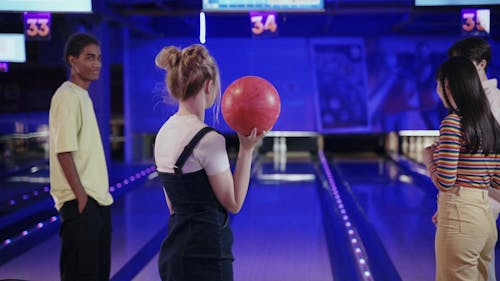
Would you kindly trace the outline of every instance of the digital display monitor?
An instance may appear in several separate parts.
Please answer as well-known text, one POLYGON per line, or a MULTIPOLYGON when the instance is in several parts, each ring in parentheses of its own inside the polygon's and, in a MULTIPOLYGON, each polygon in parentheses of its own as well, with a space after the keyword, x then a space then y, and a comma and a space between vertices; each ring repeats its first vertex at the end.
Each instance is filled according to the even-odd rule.
POLYGON ((24 34, 9 34, 3 33, 5 34, 0 34, 0 61, 5 62, 26 62, 26 55, 24 34))
POLYGON ((276 11, 324 11, 324 0, 203 0, 203 10, 209 12, 232 12, 230 11, 239 12, 237 11, 244 12, 255 10, 262 11, 270 11, 268 10, 276 11))
POLYGON ((250 17, 252 35, 255 37, 274 37, 278 35, 278 26, 276 21, 277 15, 277 11, 249 11, 250 17))
POLYGON ((25 12, 31 11, 40 12, 92 12, 92 0, 0 0, 0 11, 14 11, 25 12))
POLYGON ((490 32, 490 9, 472 9, 462 9, 461 26, 462 36, 489 36, 490 32))
POLYGON ((498 0, 415 0, 415 6, 431 7, 432 6, 438 7, 441 6, 487 6, 500 5, 500 1, 498 0))
POLYGON ((0 72, 8 72, 8 63, 6 62, 0 62, 0 72))
POLYGON ((26 39, 28 41, 33 40, 37 40, 41 41, 44 40, 48 41, 51 37, 51 13, 47 12, 24 12, 24 23, 26 39))

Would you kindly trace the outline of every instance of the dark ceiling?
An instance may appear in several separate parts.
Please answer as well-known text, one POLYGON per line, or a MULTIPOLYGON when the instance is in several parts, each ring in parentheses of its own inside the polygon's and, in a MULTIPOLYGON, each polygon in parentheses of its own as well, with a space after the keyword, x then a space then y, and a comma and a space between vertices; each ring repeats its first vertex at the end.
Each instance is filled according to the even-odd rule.
MULTIPOLYGON (((315 37, 327 36, 406 35, 440 35, 459 34, 460 28, 460 8, 456 7, 440 8, 414 8, 412 0, 325 0, 325 12, 279 12, 277 20, 280 36, 315 37)), ((94 0, 94 15, 76 14, 54 15, 56 22, 81 21, 87 24, 99 23, 105 20, 117 26, 128 27, 134 36, 139 37, 172 36, 170 37, 198 36, 199 28, 199 13, 203 7, 200 0, 94 0)), ((207 25, 207 37, 251 37, 249 17, 247 13, 212 13, 206 13, 207 25)), ((17 32, 23 30, 20 13, 0 13, 0 32, 17 32)), ((500 5, 492 7, 491 28, 494 36, 500 24, 500 19, 497 15, 500 11, 500 5)))
MULTIPOLYGON (((460 33, 460 8, 456 7, 438 8, 414 8, 414 0, 325 0, 325 11, 317 13, 306 12, 298 13, 278 13, 279 36, 348 36, 392 34, 399 35, 419 35, 460 33)), ((167 1, 155 0, 108 0, 106 6, 115 13, 127 18, 132 18, 144 23, 156 31, 162 32, 169 36, 198 35, 198 18, 201 8, 201 0, 173 0, 167 1)), ((248 13, 207 13, 207 36, 226 36, 231 37, 250 36, 250 26, 248 13)), ((496 17, 496 12, 500 7, 492 7, 492 29, 500 24, 496 17)))

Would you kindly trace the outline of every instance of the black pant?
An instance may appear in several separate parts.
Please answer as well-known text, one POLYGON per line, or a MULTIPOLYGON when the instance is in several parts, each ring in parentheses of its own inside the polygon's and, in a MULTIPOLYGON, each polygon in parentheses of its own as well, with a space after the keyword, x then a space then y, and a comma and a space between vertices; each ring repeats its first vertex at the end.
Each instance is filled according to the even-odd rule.
POLYGON ((109 206, 100 206, 93 198, 89 197, 87 204, 81 215, 78 210, 78 201, 74 200, 66 202, 60 210, 60 215, 62 220, 62 224, 60 230, 60 235, 62 242, 62 246, 60 258, 60 265, 61 281, 109 281, 111 259, 110 255, 111 239, 111 218, 109 206))

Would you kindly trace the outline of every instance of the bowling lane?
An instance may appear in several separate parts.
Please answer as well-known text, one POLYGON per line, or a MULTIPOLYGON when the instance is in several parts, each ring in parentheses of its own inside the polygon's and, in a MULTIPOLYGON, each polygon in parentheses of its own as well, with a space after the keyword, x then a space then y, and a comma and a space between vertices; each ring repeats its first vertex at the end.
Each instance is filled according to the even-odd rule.
MULTIPOLYGON (((53 205, 52 199, 50 199, 49 188, 50 181, 49 176, 49 165, 48 161, 39 161, 34 163, 24 170, 0 179, 0 205, 1 211, 0 215, 13 211, 19 207, 23 207, 40 200, 49 198, 51 209, 53 205)), ((119 163, 114 163, 109 166, 109 179, 111 186, 143 169, 147 166, 143 164, 130 165, 126 165, 119 163)))
POLYGON ((356 158, 352 155, 348 157, 335 157, 331 163, 338 173, 341 179, 347 182, 347 188, 351 189, 355 199, 362 208, 364 213, 375 229, 402 279, 408 281, 433 280, 435 272, 434 243, 435 227, 430 219, 436 209, 436 190, 432 183, 407 172, 392 161, 381 158, 373 157, 356 158))
MULTIPOLYGON (((116 200, 112 208, 113 231, 112 236, 112 261, 111 276, 115 275, 126 266, 130 266, 129 262, 159 233, 165 231, 168 219, 168 210, 164 201, 164 197, 160 184, 155 180, 151 180, 131 188, 116 200)), ((58 236, 56 232, 51 237, 22 254, 0 266, 0 279, 16 279, 39 281, 51 281, 58 280, 58 259, 60 248, 60 241, 58 236)))
MULTIPOLYGON (((53 216, 57 216, 57 212, 54 207, 54 203, 49 193, 49 184, 48 186, 49 175, 48 164, 32 166, 34 168, 23 172, 3 178, 1 182, 2 184, 0 191, 0 241, 3 243, 10 241, 15 243, 0 246, 0 264, 23 251, 23 249, 31 247, 38 238, 45 238, 56 231, 57 226, 53 226, 59 222, 53 222, 53 216), (23 233, 27 230, 30 235, 25 237, 23 233), (37 239, 27 238, 36 236, 37 239), (43 227, 39 226, 41 222, 43 227)), ((125 165, 121 163, 112 163, 109 168, 111 189, 115 198, 120 197, 124 190, 135 181, 143 181, 146 175, 150 173, 151 167, 144 164, 125 165)))
MULTIPOLYGON (((318 196, 318 188, 312 164, 308 163, 293 163, 287 162, 277 166, 277 171, 272 163, 264 163, 257 173, 253 175, 249 191, 242 210, 231 219, 234 236, 233 252, 235 257, 234 266, 234 279, 240 281, 280 281, 284 280, 295 281, 329 281, 333 280, 325 232, 322 221, 323 216, 318 196)), ((159 280, 157 270, 157 254, 133 280, 137 281, 148 280, 155 281, 159 280)))
POLYGON ((46 161, 40 161, 38 162, 33 162, 33 164, 28 166, 22 171, 5 176, 0 179, 0 186, 2 191, 1 198, 13 198, 19 195, 19 194, 28 193, 36 187, 45 186, 49 184, 49 174, 48 169, 49 163, 46 161))
POLYGON ((278 174, 272 164, 263 164, 262 169, 252 180, 251 186, 243 209, 233 220, 235 263, 234 261, 235 280, 244 281, 275 281, 288 280, 293 281, 320 280, 325 281, 332 280, 332 274, 325 232, 322 222, 322 213, 312 164, 296 163, 288 162, 286 166, 286 172, 278 174), (295 175, 299 180, 290 181, 295 175))
POLYGON ((25 206, 44 197, 48 197, 49 187, 48 189, 49 181, 49 166, 47 161, 41 161, 35 162, 22 171, 17 172, 12 174, 6 175, 0 179, 0 209, 2 215, 21 207, 25 206))
MULTIPOLYGON (((328 281, 333 279, 328 247, 322 222, 323 216, 318 196, 318 183, 315 178, 314 169, 312 163, 290 163, 280 166, 280 172, 276 173, 274 166, 270 163, 262 165, 258 173, 253 176, 247 199, 241 212, 232 218, 232 225, 235 237, 234 244, 235 264, 234 262, 235 280, 246 281, 259 280, 315 280, 328 281)), ((138 280, 159 281, 156 262, 159 245, 165 234, 168 217, 168 212, 160 185, 157 180, 150 180, 125 192, 115 203, 112 208, 113 230, 111 276, 113 281, 138 280)), ((13 259, 0 266, 0 279, 15 278, 27 280, 48 281, 58 280, 58 258, 60 247, 59 237, 55 233, 53 236, 13 259)))

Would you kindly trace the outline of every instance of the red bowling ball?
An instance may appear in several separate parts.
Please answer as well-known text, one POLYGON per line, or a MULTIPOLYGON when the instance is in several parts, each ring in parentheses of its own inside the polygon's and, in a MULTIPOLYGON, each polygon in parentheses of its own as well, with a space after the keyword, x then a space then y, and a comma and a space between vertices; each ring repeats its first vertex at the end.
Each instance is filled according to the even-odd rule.
POLYGON ((280 98, 276 89, 271 83, 261 77, 253 76, 244 76, 232 82, 225 90, 222 99, 222 110, 223 118, 231 129, 248 136, 253 128, 257 128, 257 135, 264 131, 269 131, 278 119, 280 112, 280 98))

